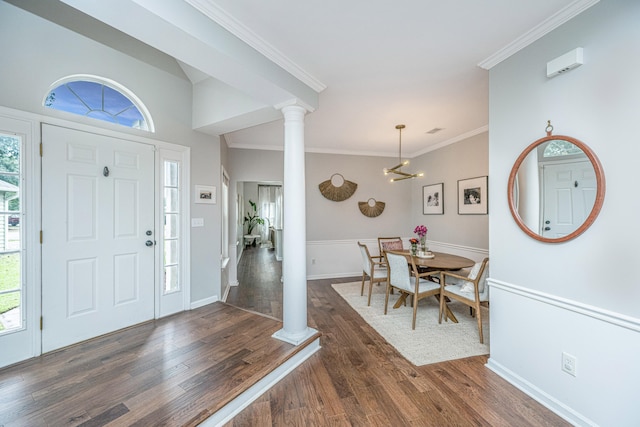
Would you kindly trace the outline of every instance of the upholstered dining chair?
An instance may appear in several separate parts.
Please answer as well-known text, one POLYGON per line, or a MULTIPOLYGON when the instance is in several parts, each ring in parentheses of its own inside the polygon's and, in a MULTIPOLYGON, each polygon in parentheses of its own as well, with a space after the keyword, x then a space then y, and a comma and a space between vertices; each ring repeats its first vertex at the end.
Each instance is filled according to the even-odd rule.
POLYGON ((425 279, 427 273, 419 273, 412 256, 403 252, 387 250, 385 254, 389 271, 385 301, 384 314, 387 315, 387 310, 390 291, 393 289, 397 289, 402 293, 400 298, 405 298, 410 294, 412 301, 413 312, 412 323, 412 329, 415 329, 418 301, 423 298, 437 295, 440 291, 440 284, 425 279))
POLYGON ((439 323, 441 323, 444 310, 446 306, 446 297, 461 302, 470 307, 477 320, 480 343, 483 343, 483 336, 481 306, 489 304, 489 288, 485 283, 488 272, 489 257, 484 260, 475 264, 467 276, 460 275, 453 272, 444 271, 440 272, 440 281, 441 285, 440 296, 440 304, 439 323))
POLYGON ((403 244, 401 237, 378 237, 378 241, 379 253, 381 260, 381 262, 385 262, 384 255, 385 251, 389 250, 400 251, 404 249, 403 244))
POLYGON ((362 274, 361 297, 363 294, 365 281, 368 276, 369 279, 368 306, 370 305, 371 301, 372 288, 374 283, 387 282, 388 273, 387 266, 379 260, 377 261, 371 256, 367 246, 358 241, 358 244, 362 258, 362 268, 363 272, 362 274))

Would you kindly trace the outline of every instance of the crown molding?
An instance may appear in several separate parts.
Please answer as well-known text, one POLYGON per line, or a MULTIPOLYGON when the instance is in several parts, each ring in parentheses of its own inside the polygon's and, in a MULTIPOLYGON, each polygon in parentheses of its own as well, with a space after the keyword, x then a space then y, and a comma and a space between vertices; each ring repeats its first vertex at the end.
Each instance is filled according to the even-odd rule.
POLYGON ((481 127, 441 142, 436 144, 430 145, 426 148, 417 152, 413 153, 410 158, 414 158, 424 154, 464 140, 483 133, 488 132, 489 128, 487 125, 481 127))
POLYGON ((589 8, 601 0, 576 0, 509 44, 484 60, 477 64, 481 68, 488 70, 539 39, 589 8))
POLYGON ((212 0, 184 0, 189 4, 215 22, 266 57, 320 94, 327 86, 321 82, 296 64, 275 48, 217 5, 212 0))

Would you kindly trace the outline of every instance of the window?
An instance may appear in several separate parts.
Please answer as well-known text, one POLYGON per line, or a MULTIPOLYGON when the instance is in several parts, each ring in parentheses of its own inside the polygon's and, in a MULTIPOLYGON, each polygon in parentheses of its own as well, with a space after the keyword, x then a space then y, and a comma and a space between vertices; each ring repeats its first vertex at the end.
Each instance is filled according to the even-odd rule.
POLYGON ((132 92, 115 82, 94 76, 72 76, 55 82, 45 98, 44 105, 46 107, 100 120, 131 128, 154 132, 153 125, 149 114, 144 106, 132 92))
POLYGON ((11 135, 0 134, 0 334, 22 328, 23 291, 22 286, 22 235, 20 190, 21 184, 21 162, 22 142, 21 138, 11 135))
POLYGON ((165 160, 163 171, 164 201, 163 205, 164 229, 164 273, 163 294, 181 291, 180 276, 180 213, 180 196, 179 187, 180 165, 179 161, 165 160))
POLYGON ((543 158, 557 157, 575 155, 583 154, 582 150, 575 145, 570 142, 562 140, 551 140, 545 147, 543 153, 543 158))

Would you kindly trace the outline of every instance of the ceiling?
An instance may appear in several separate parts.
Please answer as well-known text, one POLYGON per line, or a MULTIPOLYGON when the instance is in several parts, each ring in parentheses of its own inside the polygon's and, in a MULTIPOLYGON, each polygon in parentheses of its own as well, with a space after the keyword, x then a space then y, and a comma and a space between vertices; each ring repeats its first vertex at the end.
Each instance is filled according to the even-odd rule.
MULTIPOLYGON (((410 158, 488 130, 488 69, 592 5, 599 0, 460 0, 453 2, 438 0, 306 0, 176 0, 158 3, 154 0, 113 0, 109 2, 6 0, 101 42, 123 50, 121 37, 105 37, 105 28, 136 40, 126 52, 162 68, 163 61, 172 74, 182 74, 167 64, 166 58, 176 61, 194 85, 194 99, 198 90, 213 90, 203 80, 212 76, 242 94, 244 104, 251 104, 251 98, 259 99, 252 112, 239 119, 228 118, 216 119, 222 126, 202 126, 199 130, 213 134, 223 134, 229 147, 246 148, 282 149, 284 136, 282 116, 274 107, 287 96, 304 100, 310 111, 305 118, 305 145, 306 151, 398 157, 398 123, 406 124, 402 137, 402 156, 410 158), (70 8, 80 10, 88 23, 82 24, 80 15, 67 18, 70 8), (212 29, 215 25, 236 36, 230 39, 212 29), (149 49, 145 55, 135 52, 141 45, 149 49), (210 47, 224 38, 226 45, 210 47), (127 12, 113 15, 113 9, 127 12), (54 4, 59 6, 57 15, 53 10, 54 4), (428 133, 435 128, 443 129, 435 133, 428 133)), ((540 64, 541 74, 547 64, 540 64)))
MULTIPOLYGON (((523 43, 522 36, 529 36, 555 16, 562 16, 568 6, 576 6, 573 0, 545 0, 525 1, 499 0, 477 1, 406 0, 395 2, 384 0, 334 0, 312 1, 286 0, 210 0, 327 87, 319 96, 319 108, 305 118, 305 145, 308 151, 398 156, 398 134, 395 124, 406 124, 402 137, 403 157, 411 157, 488 130, 488 70, 477 65, 512 44, 523 43), (435 128, 443 128, 435 134, 426 133, 435 128)), ((226 138, 230 146, 282 146, 282 120, 229 133, 226 138)), ((546 64, 540 64, 542 74, 546 64)))

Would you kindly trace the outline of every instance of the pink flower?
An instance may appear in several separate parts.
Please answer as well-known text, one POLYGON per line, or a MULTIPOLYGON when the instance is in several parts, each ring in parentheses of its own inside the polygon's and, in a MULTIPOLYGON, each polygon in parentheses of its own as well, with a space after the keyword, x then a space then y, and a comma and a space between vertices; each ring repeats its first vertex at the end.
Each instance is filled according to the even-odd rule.
POLYGON ((419 225, 414 229, 414 233, 418 234, 418 236, 422 237, 426 236, 428 229, 423 225, 419 225))

